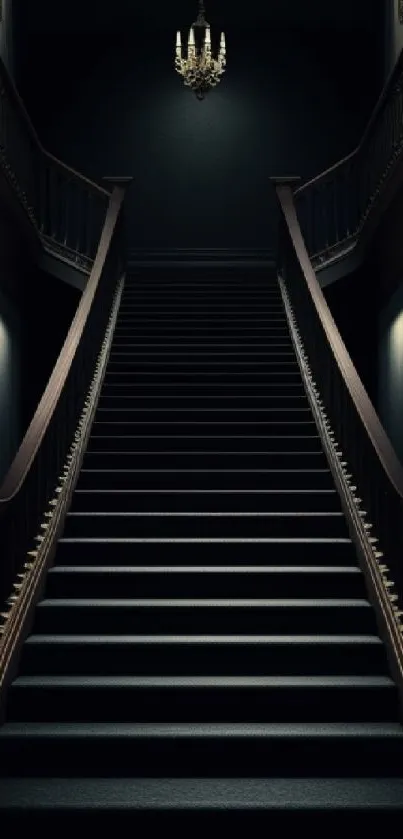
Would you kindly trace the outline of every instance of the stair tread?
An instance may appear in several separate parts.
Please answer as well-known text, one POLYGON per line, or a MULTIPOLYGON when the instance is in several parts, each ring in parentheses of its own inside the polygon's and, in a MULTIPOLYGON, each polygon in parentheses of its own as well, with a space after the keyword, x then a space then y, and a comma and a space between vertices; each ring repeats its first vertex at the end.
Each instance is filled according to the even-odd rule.
POLYGON ((29 687, 33 686, 54 687, 88 688, 111 687, 116 689, 149 687, 160 688, 229 688, 233 687, 242 688, 297 688, 301 689, 314 687, 335 689, 373 687, 395 689, 395 685, 391 677, 378 675, 340 675, 268 676, 140 676, 115 675, 111 676, 99 675, 95 676, 53 675, 41 675, 19 676, 13 682, 14 687, 29 687))
POLYGON ((335 489, 298 489, 293 490, 283 489, 274 490, 270 489, 230 489, 226 490, 214 489, 187 489, 186 491, 178 489, 111 489, 95 489, 76 489, 74 494, 85 495, 103 495, 107 494, 118 495, 141 495, 169 494, 176 495, 186 493, 186 495, 190 494, 213 495, 236 495, 240 494, 251 495, 284 495, 297 494, 302 496, 318 494, 328 496, 338 495, 335 489))
POLYGON ((305 512, 291 511, 261 512, 221 512, 217 511, 209 512, 189 512, 165 511, 161 512, 155 511, 104 511, 100 512, 96 511, 78 511, 67 513, 67 517, 81 518, 94 517, 100 517, 137 518, 150 517, 177 518, 181 517, 188 518, 212 517, 219 518, 229 518, 233 517, 242 518, 286 518, 290 517, 313 518, 344 518, 343 512, 332 511, 330 512, 313 512, 309 511, 305 512))
POLYGON ((213 543, 226 544, 230 543, 243 544, 253 544, 257 543, 272 544, 337 544, 352 545, 351 539, 346 537, 273 537, 237 537, 233 538, 229 537, 179 537, 175 538, 171 537, 66 537, 62 536, 58 541, 66 544, 81 543, 135 543, 184 543, 188 544, 201 543, 213 543))
POLYGON ((81 469, 81 473, 107 473, 111 474, 118 473, 172 473, 213 474, 234 474, 238 475, 243 473, 264 474, 280 473, 283 474, 320 474, 329 473, 331 469, 314 469, 310 468, 298 469, 226 469, 196 469, 192 468, 188 469, 166 468, 154 469, 145 468, 139 469, 129 468, 125 469, 121 468, 89 468, 85 467, 81 469))
POLYGON ((403 810, 403 778, 304 778, 270 778, 266 779, 236 778, 198 778, 196 783, 193 778, 54 778, 44 780, 35 778, 12 778, 2 781, 0 788, 0 807, 15 811, 22 807, 42 811, 104 811, 120 809, 126 811, 194 811, 199 812, 216 811, 301 811, 314 812, 320 810, 335 812, 366 810, 370 812, 380 808, 384 811, 403 810))
POLYGON ((51 568, 48 573, 53 575, 89 573, 94 574, 98 573, 107 574, 142 574, 146 573, 153 574, 162 573, 177 574, 229 574, 265 574, 269 575, 280 574, 348 574, 361 575, 362 573, 358 566, 242 566, 221 566, 217 565, 211 566, 181 566, 162 566, 158 565, 146 566, 120 566, 116 565, 110 566, 101 565, 97 566, 92 565, 88 566, 82 564, 64 566, 58 565, 51 568))
POLYGON ((37 609, 58 608, 137 608, 157 608, 161 607, 174 609, 181 608, 240 608, 249 609, 298 607, 307 609, 318 608, 330 608, 334 609, 347 608, 371 608, 371 603, 367 599, 339 598, 278 598, 274 599, 242 598, 139 598, 48 598, 41 601, 38 605, 37 609))

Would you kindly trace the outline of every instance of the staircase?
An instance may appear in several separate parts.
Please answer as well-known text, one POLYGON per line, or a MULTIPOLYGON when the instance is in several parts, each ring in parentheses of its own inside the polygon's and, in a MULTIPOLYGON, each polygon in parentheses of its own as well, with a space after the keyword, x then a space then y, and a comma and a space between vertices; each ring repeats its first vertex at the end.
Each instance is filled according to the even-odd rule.
POLYGON ((7 721, 0 730, 0 821, 70 825, 136 823, 140 819, 167 826, 167 820, 216 825, 220 822, 278 824, 330 823, 328 814, 349 823, 350 815, 391 817, 403 810, 403 731, 399 723, 397 695, 342 510, 305 392, 274 275, 267 271, 204 268, 189 275, 185 269, 132 272, 126 284, 96 418, 64 532, 9 695, 7 721))

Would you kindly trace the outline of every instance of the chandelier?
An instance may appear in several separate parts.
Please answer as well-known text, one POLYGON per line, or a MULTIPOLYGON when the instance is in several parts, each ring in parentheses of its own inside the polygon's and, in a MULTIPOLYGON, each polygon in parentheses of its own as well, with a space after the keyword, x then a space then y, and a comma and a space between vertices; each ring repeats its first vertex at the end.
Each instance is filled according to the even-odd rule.
POLYGON ((187 47, 187 58, 182 58, 181 32, 177 31, 175 69, 184 78, 184 84, 194 91, 198 99, 202 100, 207 92, 218 84, 221 76, 224 72, 226 63, 226 54, 225 35, 221 32, 220 48, 217 58, 212 57, 211 48, 210 26, 205 19, 205 10, 203 0, 199 0, 199 9, 197 18, 190 28, 187 47))

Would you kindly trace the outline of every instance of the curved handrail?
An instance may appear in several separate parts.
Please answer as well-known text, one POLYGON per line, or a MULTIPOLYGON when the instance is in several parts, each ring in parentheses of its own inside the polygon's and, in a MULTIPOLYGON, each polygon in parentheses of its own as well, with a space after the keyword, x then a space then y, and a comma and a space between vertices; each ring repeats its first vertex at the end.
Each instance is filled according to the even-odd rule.
POLYGON ((96 255, 90 275, 75 315, 47 385, 31 422, 18 451, 0 489, 0 517, 18 493, 25 481, 48 428, 54 411, 65 385, 75 353, 80 342, 98 285, 124 198, 124 188, 115 187, 110 198, 106 217, 96 255))
POLYGON ((389 90, 403 70, 403 47, 397 60, 389 75, 373 110, 362 137, 359 143, 353 151, 299 187, 294 194, 300 196, 304 191, 344 165, 359 154, 367 141, 374 127, 380 112, 388 97, 389 90))
POLYGON ((337 365, 360 418, 385 473, 399 496, 403 499, 403 468, 383 427, 355 367, 333 318, 311 264, 310 259, 303 238, 296 211, 292 189, 286 185, 277 185, 276 191, 294 248, 298 260, 315 307, 317 314, 332 350, 337 365))
POLYGON ((59 159, 45 149, 38 135, 16 86, 6 67, 3 60, 0 55, 0 75, 3 81, 16 104, 19 112, 32 139, 42 154, 62 168, 72 176, 85 183, 100 194, 106 196, 112 194, 106 189, 64 163, 59 159))

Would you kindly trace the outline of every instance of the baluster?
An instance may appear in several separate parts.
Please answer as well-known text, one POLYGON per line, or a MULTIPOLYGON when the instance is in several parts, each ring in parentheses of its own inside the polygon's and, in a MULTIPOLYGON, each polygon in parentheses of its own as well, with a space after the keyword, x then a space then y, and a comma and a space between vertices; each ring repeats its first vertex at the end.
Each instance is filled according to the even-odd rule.
POLYGON ((92 205, 92 196, 86 187, 83 187, 82 192, 83 218, 83 230, 84 234, 83 241, 83 250, 82 252, 84 256, 89 256, 91 251, 91 230, 90 226, 92 205))
POLYGON ((5 119, 5 108, 6 108, 4 87, 0 78, 0 149, 2 152, 5 147, 6 126, 5 119))
POLYGON ((71 181, 67 176, 64 180, 63 200, 64 202, 63 212, 64 224, 64 229, 63 242, 65 246, 69 246, 69 219, 70 215, 69 211, 70 201, 70 189, 71 181))

